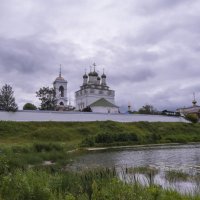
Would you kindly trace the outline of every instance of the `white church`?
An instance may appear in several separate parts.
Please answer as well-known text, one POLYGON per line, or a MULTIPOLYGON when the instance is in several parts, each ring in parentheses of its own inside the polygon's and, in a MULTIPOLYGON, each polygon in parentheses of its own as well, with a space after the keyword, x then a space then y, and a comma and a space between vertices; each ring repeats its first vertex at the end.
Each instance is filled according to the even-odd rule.
MULTIPOLYGON (((93 112, 100 113, 119 113, 119 107, 115 105, 115 92, 114 90, 110 90, 108 85, 107 84, 106 80, 106 76, 103 71, 101 78, 95 70, 95 63, 94 65, 94 70, 89 73, 87 76, 86 72, 83 76, 83 83, 80 87, 80 90, 76 91, 75 94, 76 111, 83 111, 87 109, 88 109, 93 112)), ((61 72, 61 68, 60 71, 59 75, 55 80, 53 83, 54 88, 55 88, 57 104, 56 110, 69 111, 74 109, 74 107, 68 104, 67 91, 67 87, 68 81, 63 78, 61 72)))
POLYGON ((98 73, 95 71, 95 67, 96 65, 94 63, 94 70, 87 74, 85 73, 83 76, 83 84, 80 86, 80 90, 76 91, 75 94, 76 110, 83 111, 88 108, 93 112, 100 113, 119 113, 119 107, 115 105, 115 92, 114 90, 110 90, 108 84, 107 86, 106 76, 103 71, 101 78, 98 73))

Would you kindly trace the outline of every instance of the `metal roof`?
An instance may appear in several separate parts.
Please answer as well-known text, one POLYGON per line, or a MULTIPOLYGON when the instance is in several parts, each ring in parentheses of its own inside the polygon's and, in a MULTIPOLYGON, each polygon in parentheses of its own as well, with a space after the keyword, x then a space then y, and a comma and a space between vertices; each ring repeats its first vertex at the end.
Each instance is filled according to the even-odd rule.
POLYGON ((115 105, 108 101, 104 98, 102 98, 96 101, 91 104, 90 103, 90 107, 114 107, 118 108, 119 107, 115 105))

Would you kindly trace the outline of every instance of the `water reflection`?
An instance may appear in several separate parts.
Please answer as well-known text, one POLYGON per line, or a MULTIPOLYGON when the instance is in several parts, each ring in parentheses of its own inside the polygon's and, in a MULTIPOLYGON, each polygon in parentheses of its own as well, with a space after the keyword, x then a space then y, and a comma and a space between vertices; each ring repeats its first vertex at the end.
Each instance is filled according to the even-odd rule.
MULTIPOLYGON (((103 167, 116 167, 119 173, 122 169, 126 168, 144 166, 151 166, 160 170, 159 174, 155 176, 155 183, 159 184, 164 188, 172 187, 183 193, 188 192, 193 192, 199 187, 198 183, 192 182, 190 181, 169 183, 165 178, 165 171, 170 170, 179 170, 184 171, 192 175, 200 173, 200 144, 196 144, 194 145, 176 145, 153 147, 133 148, 125 149, 111 150, 95 151, 87 153, 86 155, 80 156, 78 160, 74 164, 73 162, 73 167, 78 168, 89 168, 102 166, 103 167)), ((143 174, 142 179, 144 180, 143 174)))
POLYGON ((86 166, 99 166, 110 167, 117 166, 115 167, 126 166, 130 167, 139 166, 154 165, 161 168, 165 167, 175 169, 179 168, 180 169, 186 169, 191 167, 195 168, 200 165, 200 144, 194 145, 185 145, 157 147, 151 147, 135 148, 112 150, 106 150, 89 152, 89 153, 80 157, 73 165, 85 167, 86 166))

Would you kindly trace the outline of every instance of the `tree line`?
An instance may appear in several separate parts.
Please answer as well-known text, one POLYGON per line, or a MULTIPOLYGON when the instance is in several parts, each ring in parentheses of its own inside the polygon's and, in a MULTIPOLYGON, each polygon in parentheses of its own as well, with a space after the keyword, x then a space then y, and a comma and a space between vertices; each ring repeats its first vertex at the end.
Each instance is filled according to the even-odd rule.
MULTIPOLYGON (((23 110, 35 110, 39 109, 40 110, 55 110, 56 106, 56 101, 55 90, 54 88, 44 87, 42 88, 41 88, 36 92, 36 96, 38 97, 41 102, 41 104, 39 108, 37 108, 34 104, 30 103, 26 103, 23 107, 23 110)), ((3 111, 10 111, 14 112, 18 110, 18 106, 15 101, 14 92, 11 86, 7 84, 6 84, 1 88, 0 93, 0 110, 3 111)))

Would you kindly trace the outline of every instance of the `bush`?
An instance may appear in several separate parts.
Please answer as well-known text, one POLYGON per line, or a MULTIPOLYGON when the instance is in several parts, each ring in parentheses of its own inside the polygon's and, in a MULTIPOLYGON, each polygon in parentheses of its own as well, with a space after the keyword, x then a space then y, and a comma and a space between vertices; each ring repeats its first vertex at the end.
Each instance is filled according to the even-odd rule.
POLYGON ((189 121, 193 123, 197 123, 199 119, 198 115, 194 113, 188 113, 190 114, 186 114, 185 118, 189 121))
POLYGON ((63 151, 63 147, 59 144, 51 143, 36 143, 33 145, 36 152, 43 152, 58 151, 63 151))
POLYGON ((23 110, 37 110, 37 108, 34 104, 28 103, 27 103, 23 106, 23 110))
POLYGON ((92 137, 88 137, 84 139, 81 144, 82 147, 93 147, 95 145, 94 138, 92 137))
POLYGON ((3 199, 8 200, 12 199, 13 200, 49 200, 53 196, 50 189, 51 189, 50 185, 49 176, 47 173, 43 172, 39 172, 29 171, 25 172, 18 170, 17 169, 16 173, 8 175, 9 176, 4 177, 3 182, 2 180, 1 192, 3 199))

